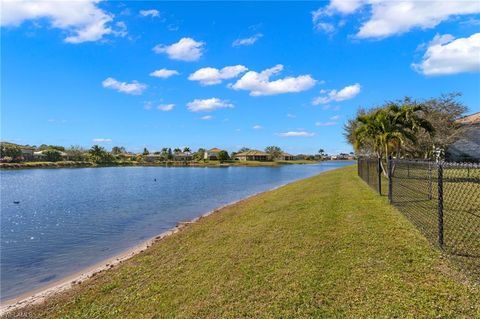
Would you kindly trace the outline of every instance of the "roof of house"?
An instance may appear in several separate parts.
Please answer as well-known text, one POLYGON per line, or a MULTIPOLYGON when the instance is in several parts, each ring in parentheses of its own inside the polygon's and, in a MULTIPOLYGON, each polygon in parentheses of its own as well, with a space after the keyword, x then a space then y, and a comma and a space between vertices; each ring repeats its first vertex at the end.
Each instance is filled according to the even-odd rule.
POLYGON ((238 156, 271 156, 268 153, 257 150, 249 150, 247 151, 235 154, 236 158, 238 156))
POLYGON ((207 151, 210 153, 217 153, 223 151, 221 149, 217 148, 213 148, 207 151))
POLYGON ((461 124, 480 124, 480 112, 478 112, 461 118, 455 121, 458 123, 461 124))
POLYGON ((284 156, 293 157, 294 155, 284 152, 283 151, 282 156, 284 156))

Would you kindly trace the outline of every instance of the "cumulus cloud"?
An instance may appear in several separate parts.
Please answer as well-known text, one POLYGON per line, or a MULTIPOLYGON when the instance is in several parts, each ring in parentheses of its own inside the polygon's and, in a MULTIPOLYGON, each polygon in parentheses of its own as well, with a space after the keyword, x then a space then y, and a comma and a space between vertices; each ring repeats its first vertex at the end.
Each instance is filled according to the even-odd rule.
POLYGON ((159 11, 154 9, 149 9, 151 10, 140 10, 139 12, 141 16, 146 17, 157 17, 161 14, 160 13, 159 11))
POLYGON ((258 125, 254 125, 252 128, 255 130, 258 130, 264 128, 262 126, 257 124, 258 125))
POLYGON ((157 109, 161 111, 169 111, 173 110, 173 109, 175 105, 176 104, 162 104, 157 106, 157 109))
POLYGON ((270 77, 279 73, 284 69, 283 65, 279 64, 271 68, 265 70, 259 73, 254 71, 249 71, 242 76, 238 81, 229 87, 236 90, 245 90, 250 91, 250 95, 252 96, 273 95, 287 93, 293 93, 305 91, 313 87, 316 82, 310 75, 302 75, 295 77, 286 77, 278 80, 270 81, 270 77))
POLYGON ((165 53, 171 59, 191 62, 192 61, 196 61, 202 56, 205 43, 203 42, 198 42, 191 38, 184 37, 177 42, 170 45, 165 45, 161 44, 157 45, 153 48, 153 51, 158 54, 165 53))
POLYGON ((113 14, 108 13, 98 7, 99 0, 69 1, 47 1, 25 0, 19 0, 15 1, 2 1, 1 20, 1 26, 8 26, 13 27, 21 25, 24 22, 29 20, 38 21, 44 19, 49 22, 51 27, 67 31, 67 37, 63 40, 68 43, 78 43, 101 40, 105 35, 126 36, 126 29, 125 24, 116 25, 121 28, 118 30, 114 29, 110 26, 113 20, 113 14))
POLYGON ((312 12, 312 21, 315 28, 328 32, 332 32, 333 25, 329 19, 336 14, 347 15, 354 13, 366 6, 370 8, 364 12, 369 12, 370 15, 362 25, 357 33, 357 37, 362 38, 382 38, 407 32, 415 28, 426 29, 432 28, 451 17, 461 15, 475 14, 480 12, 480 7, 476 1, 402 1, 380 0, 356 0, 350 1, 332 0, 329 5, 312 12))
POLYGON ((199 112, 206 111, 204 112, 212 111, 217 109, 226 108, 231 108, 235 107, 229 102, 225 100, 222 100, 218 98, 210 98, 208 99, 196 99, 188 103, 187 102, 187 107, 190 111, 195 112, 199 112))
POLYGON ((242 73, 248 70, 245 66, 241 65, 237 65, 233 66, 228 66, 221 69, 220 70, 215 68, 210 67, 202 68, 196 71, 187 78, 192 81, 199 81, 203 85, 213 85, 221 83, 225 79, 230 79, 236 77, 242 73))
POLYGON ((163 68, 158 70, 157 70, 150 73, 150 76, 161 78, 168 78, 175 75, 179 75, 180 74, 179 72, 175 70, 171 70, 163 68))
POLYGON ((242 46, 248 46, 252 45, 258 41, 263 35, 264 34, 258 33, 248 38, 240 38, 235 40, 232 44, 233 47, 242 46))
POLYGON ((108 138, 94 138, 92 141, 96 143, 108 143, 112 142, 112 139, 108 138))
POLYGON ((314 133, 305 131, 290 131, 286 132, 280 133, 278 135, 282 137, 310 137, 315 135, 314 133))
POLYGON ((210 120, 214 117, 210 115, 207 115, 200 118, 202 120, 210 120))
POLYGON ((134 95, 141 95, 143 92, 147 87, 147 85, 140 83, 136 81, 132 81, 132 83, 122 82, 119 81, 111 77, 109 77, 102 82, 103 87, 106 88, 113 89, 123 93, 134 95))
POLYGON ((417 64, 411 64, 416 71, 425 75, 445 75, 469 72, 480 72, 480 33, 475 33, 469 37, 456 39, 450 35, 436 35, 427 48, 422 61, 417 64))
POLYGON ((326 91, 326 90, 319 91, 325 95, 318 97, 313 99, 312 104, 314 105, 325 104, 333 101, 338 102, 351 99, 358 95, 361 90, 361 85, 358 83, 351 85, 347 86, 340 90, 339 91, 335 90, 326 91))

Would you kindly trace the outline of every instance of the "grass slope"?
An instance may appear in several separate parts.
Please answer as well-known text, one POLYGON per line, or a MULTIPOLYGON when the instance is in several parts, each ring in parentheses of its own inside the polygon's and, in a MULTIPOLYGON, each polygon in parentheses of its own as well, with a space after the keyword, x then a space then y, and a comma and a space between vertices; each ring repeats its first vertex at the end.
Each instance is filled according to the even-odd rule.
POLYGON ((332 318, 480 318, 480 288, 462 279, 400 213, 390 206, 357 177, 355 167, 348 167, 319 175, 255 197, 229 207, 184 229, 180 232, 154 245, 144 252, 114 269, 105 272, 78 286, 68 293, 39 306, 22 311, 33 312, 34 318, 332 318))

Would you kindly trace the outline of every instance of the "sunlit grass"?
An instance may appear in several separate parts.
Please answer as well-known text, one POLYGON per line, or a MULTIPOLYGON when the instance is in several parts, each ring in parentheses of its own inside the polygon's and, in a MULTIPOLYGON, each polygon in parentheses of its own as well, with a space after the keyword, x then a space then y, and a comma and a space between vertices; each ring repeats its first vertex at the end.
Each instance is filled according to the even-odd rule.
POLYGON ((347 167, 294 183, 273 191, 264 193, 224 209, 185 228, 180 232, 157 243, 136 257, 77 286, 73 290, 46 303, 26 310, 35 318, 476 318, 480 316, 480 289, 462 279, 416 229, 395 209, 357 177, 355 167, 347 167))

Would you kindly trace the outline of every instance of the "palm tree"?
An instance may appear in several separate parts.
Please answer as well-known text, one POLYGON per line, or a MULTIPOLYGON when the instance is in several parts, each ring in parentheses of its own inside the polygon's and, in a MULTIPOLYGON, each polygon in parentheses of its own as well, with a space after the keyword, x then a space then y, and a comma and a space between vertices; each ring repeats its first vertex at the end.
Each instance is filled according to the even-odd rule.
POLYGON ((192 150, 188 147, 184 147, 183 152, 186 153, 190 153, 191 151, 192 150))
MULTIPOLYGON (((360 115, 356 118, 357 123, 353 134, 354 142, 354 146, 356 150, 362 149, 372 152, 379 158, 387 158, 392 154, 396 153, 397 158, 401 156, 402 147, 408 139, 415 144, 416 138, 416 133, 419 129, 423 129, 433 135, 433 128, 431 124, 419 116, 417 113, 423 109, 421 105, 413 105, 405 104, 400 106, 394 103, 389 103, 386 107, 376 110, 371 113, 360 115)), ((384 175, 387 175, 385 166, 382 160, 381 165, 384 175)))

